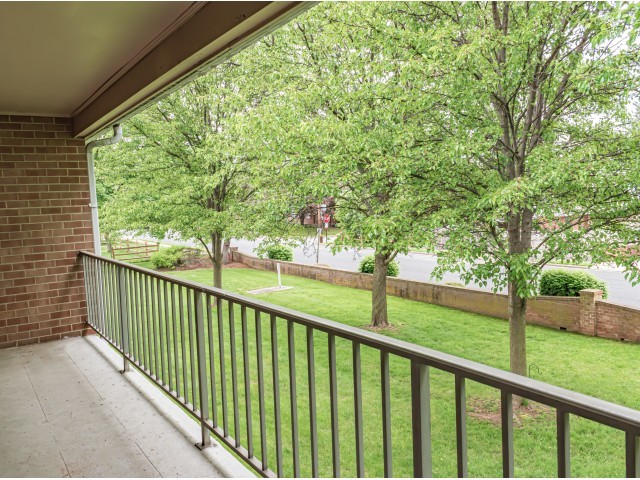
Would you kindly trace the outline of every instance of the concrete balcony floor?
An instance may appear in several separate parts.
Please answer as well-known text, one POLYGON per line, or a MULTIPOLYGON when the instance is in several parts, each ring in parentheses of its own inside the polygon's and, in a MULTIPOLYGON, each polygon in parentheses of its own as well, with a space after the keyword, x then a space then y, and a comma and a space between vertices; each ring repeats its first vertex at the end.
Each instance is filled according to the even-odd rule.
POLYGON ((199 441, 200 426, 134 369, 122 376, 117 369, 122 369, 122 359, 98 336, 70 339, 0 351, 0 477, 253 477, 252 473, 213 440, 212 447, 200 451, 193 445, 199 441))

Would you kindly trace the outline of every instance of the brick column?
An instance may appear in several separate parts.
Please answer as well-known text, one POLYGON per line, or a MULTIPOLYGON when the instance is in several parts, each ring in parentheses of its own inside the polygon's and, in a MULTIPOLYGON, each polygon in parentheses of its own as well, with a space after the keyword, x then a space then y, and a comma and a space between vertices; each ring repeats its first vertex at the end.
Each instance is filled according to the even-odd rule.
POLYGON ((596 302, 602 300, 603 291, 598 289, 584 289, 579 291, 580 299, 580 320, 579 329, 581 333, 591 336, 597 336, 597 325, 596 302))
POLYGON ((87 329, 84 287, 82 272, 76 258, 78 250, 92 248, 91 218, 89 208, 89 185, 84 140, 73 138, 70 118, 0 115, 0 348, 18 346, 79 335, 87 329))

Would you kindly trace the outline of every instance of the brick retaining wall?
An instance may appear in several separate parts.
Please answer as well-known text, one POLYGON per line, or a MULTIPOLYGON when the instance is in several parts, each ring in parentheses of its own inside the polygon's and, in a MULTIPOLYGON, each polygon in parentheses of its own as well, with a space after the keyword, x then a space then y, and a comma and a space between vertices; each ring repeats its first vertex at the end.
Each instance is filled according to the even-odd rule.
MULTIPOLYGON (((541 296, 529 300, 527 308, 527 322, 531 324, 581 333, 594 336, 640 342, 640 310, 621 306, 601 300, 602 293, 598 290, 583 290, 580 297, 563 297, 541 296)), ((507 295, 493 293, 477 289, 394 278, 389 277, 387 283, 387 293, 391 295, 504 319, 508 319, 508 306, 507 295)), ((263 259, 233 249, 233 261, 242 263, 259 270, 276 271, 276 263, 280 263, 282 273, 326 282, 331 284, 367 290, 371 290, 372 275, 320 266, 263 259)))
POLYGON ((640 310, 614 304, 600 300, 596 300, 596 335, 600 337, 622 339, 633 342, 640 342, 640 310))

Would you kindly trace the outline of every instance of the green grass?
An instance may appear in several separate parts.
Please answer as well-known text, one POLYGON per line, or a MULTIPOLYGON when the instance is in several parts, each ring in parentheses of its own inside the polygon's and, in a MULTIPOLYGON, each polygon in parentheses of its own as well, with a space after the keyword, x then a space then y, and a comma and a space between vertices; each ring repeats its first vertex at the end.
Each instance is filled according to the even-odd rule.
MULTIPOLYGON (((640 352, 640 346, 578 335, 534 326, 527 326, 528 360, 540 368, 532 373, 534 378, 634 408, 640 408, 640 381, 635 360, 640 352)), ((428 304, 389 297, 390 319, 397 329, 389 332, 391 336, 504 369, 508 368, 508 325, 505 321, 428 304)), ((358 327, 369 323, 371 293, 283 275, 283 283, 294 289, 261 295, 259 299, 358 327)), ((620 432, 571 416, 572 475, 585 477, 624 476, 624 435, 620 432)), ((500 426, 493 422, 477 418, 472 411, 498 410, 499 392, 473 382, 467 383, 469 470, 471 476, 501 476, 500 426)), ((524 418, 515 430, 515 472, 517 476, 556 477, 555 416, 553 411, 542 409, 539 415, 524 418)), ((453 402, 454 380, 452 375, 431 369, 431 392, 434 475, 442 477, 455 476, 455 408, 453 402)), ((362 373, 366 476, 382 476, 382 435, 379 352, 362 346, 362 373)), ((412 476, 409 362, 392 356, 390 364, 394 476, 412 476)), ((337 366, 342 476, 355 476, 353 384, 351 343, 337 338, 337 366)), ((331 476, 330 412, 326 334, 316 332, 314 339, 316 370, 317 411, 321 476, 331 476)), ((294 326, 297 405, 300 430, 300 455, 303 476, 311 475, 307 376, 306 331, 304 327, 294 326)), ((292 476, 291 408, 286 321, 277 320, 279 377, 285 476, 292 476)), ((275 470, 275 442, 270 319, 263 314, 261 320, 269 467, 275 470)), ((256 456, 260 458, 260 438, 257 390, 256 325, 253 311, 247 311, 247 324, 253 439, 256 456)), ((247 295, 247 290, 276 285, 274 273, 244 269, 225 269, 222 276, 225 289, 247 295)), ((246 430, 241 317, 241 309, 235 305, 233 324, 235 328, 240 436, 246 447, 246 430)), ((229 308, 222 308, 229 432, 235 436, 232 398, 229 308)), ((211 274, 208 269, 172 273, 178 277, 210 285, 211 274)), ((219 347, 214 343, 218 418, 222 422, 219 347)), ((211 310, 212 317, 211 335, 218 340, 215 304, 211 310)), ((187 372, 191 366, 187 354, 187 372)))

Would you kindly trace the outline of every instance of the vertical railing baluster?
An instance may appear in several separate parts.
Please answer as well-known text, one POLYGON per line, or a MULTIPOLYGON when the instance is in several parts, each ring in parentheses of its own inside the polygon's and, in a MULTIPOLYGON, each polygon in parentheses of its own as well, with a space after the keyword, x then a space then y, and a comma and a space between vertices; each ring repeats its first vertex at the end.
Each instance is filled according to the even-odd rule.
POLYGON ((120 267, 117 267, 117 283, 119 299, 118 303, 120 308, 120 313, 119 317, 120 323, 121 348, 123 353, 123 368, 122 372, 126 372, 130 371, 130 367, 128 359, 129 351, 129 334, 128 317, 127 296, 126 277, 124 268, 120 267))
POLYGON ((512 478, 514 475, 514 460, 513 437, 513 423, 512 400, 512 394, 503 390, 501 393, 501 407, 502 443, 503 478, 512 478))
POLYGON ((208 328, 209 361, 210 365, 211 385, 212 415, 212 420, 214 428, 218 426, 217 405, 216 375, 215 370, 215 355, 214 342, 211 303, 211 296, 207 294, 206 299, 207 320, 208 328))
POLYGON ((101 304, 100 291, 98 287, 98 282, 100 278, 97 266, 97 260, 93 258, 88 258, 88 267, 91 274, 91 293, 94 315, 92 319, 93 323, 97 330, 103 333, 104 329, 101 323, 102 319, 101 314, 101 304))
POLYGON ((96 316, 97 314, 96 322, 102 334, 104 334, 106 329, 105 320, 104 291, 104 277, 102 271, 102 267, 99 260, 93 258, 92 265, 95 276, 94 281, 94 292, 96 303, 96 316))
POLYGON ((557 427, 557 456, 558 478, 570 478, 570 414, 560 409, 558 409, 556 413, 557 427))
POLYGON ((114 334, 117 340, 117 344, 120 349, 122 349, 122 334, 120 318, 120 303, 119 280, 119 270, 116 265, 112 265, 112 288, 114 311, 113 309, 114 315, 113 316, 114 334))
POLYGON ((149 276, 143 273, 143 282, 142 284, 144 292, 144 301, 146 340, 146 352, 147 356, 146 369, 151 376, 153 367, 152 362, 153 357, 151 320, 149 294, 149 276))
POLYGON ((158 379, 158 360, 159 356, 158 351, 157 327, 156 322, 157 321, 156 308, 155 278, 151 277, 150 279, 150 292, 149 299, 151 307, 151 330, 153 349, 153 378, 158 379))
POLYGON ((176 393, 176 396, 179 397, 179 390, 180 380, 179 373, 180 369, 179 352, 178 327, 177 329, 178 318, 176 312, 176 308, 175 285, 172 283, 170 287, 171 297, 171 312, 172 320, 173 338, 174 360, 174 382, 173 389, 176 393))
POLYGON ((205 341, 204 328, 204 315, 202 298, 203 294, 199 291, 194 291, 196 333, 197 353, 199 392, 201 431, 201 442, 200 447, 204 448, 211 445, 211 436, 206 423, 209 417, 209 404, 207 382, 205 341))
POLYGON ((93 317, 93 300, 91 297, 91 293, 92 293, 90 285, 92 277, 91 276, 89 264, 90 262, 89 257, 82 256, 82 268, 84 281, 85 293, 85 299, 87 311, 87 323, 91 324, 95 324, 93 317))
POLYGON ((98 277, 97 272, 95 266, 95 259, 91 257, 87 257, 87 267, 89 272, 90 278, 90 294, 92 299, 94 315, 92 318, 93 327, 97 327, 99 324, 99 308, 97 292, 97 281, 98 277))
POLYGON ((106 315, 105 281, 103 264, 99 260, 95 259, 94 262, 94 267, 96 271, 97 276, 96 281, 98 305, 99 323, 102 333, 106 335, 107 324, 106 315))
POLYGON ((84 283, 85 295, 85 299, 87 314, 87 323, 91 325, 93 322, 92 305, 90 289, 89 283, 90 281, 90 275, 88 269, 88 261, 86 256, 82 256, 81 260, 82 264, 82 268, 84 283))
POLYGON ((330 393, 331 421, 332 453, 332 461, 333 477, 340 477, 340 456, 339 433, 338 408, 337 376, 336 367, 336 349, 335 336, 332 334, 328 334, 329 373, 330 393))
POLYGON ((111 341, 115 343, 112 330, 112 317, 111 313, 112 305, 112 298, 110 284, 110 264, 103 264, 103 271, 104 277, 103 281, 104 285, 105 323, 105 337, 111 341))
POLYGON ((85 284, 87 311, 87 320, 90 325, 97 327, 95 308, 95 301, 93 283, 95 278, 93 274, 91 262, 92 258, 84 256, 82 258, 85 284))
POLYGON ((98 304, 97 309, 98 307, 99 322, 102 332, 106 337, 106 315, 105 294, 104 275, 103 266, 101 261, 95 258, 94 262, 94 266, 97 276, 96 281, 98 304))
POLYGON ((457 473, 459 478, 468 478, 467 440, 466 413, 466 391, 465 378, 459 374, 455 374, 455 395, 456 417, 457 473))
POLYGON ((626 453, 626 478, 640 478, 640 437, 639 432, 633 432, 627 431, 625 435, 626 453))
POLYGON ((195 364, 194 351, 196 346, 194 341, 193 322, 193 313, 191 293, 191 289, 186 289, 187 299, 187 312, 188 334, 189 349, 190 373, 191 388, 192 408, 195 412, 198 408, 196 404, 198 399, 196 389, 197 382, 195 372, 195 364))
POLYGON ((411 399, 412 421, 413 457, 414 478, 428 478, 432 477, 431 431, 429 367, 415 361, 411 361, 411 399))
POLYGON ((164 334, 164 318, 162 304, 163 304, 162 297, 162 287, 161 289, 162 282, 160 279, 156 279, 157 305, 158 329, 157 331, 160 357, 160 367, 158 374, 161 386, 166 384, 165 369, 165 358, 164 347, 165 343, 164 334))
POLYGON ((145 339, 146 330, 144 324, 144 315, 143 317, 144 310, 143 305, 142 280, 143 274, 137 271, 136 280, 136 302, 138 311, 139 335, 138 341, 139 345, 140 353, 140 362, 142 367, 143 365, 143 370, 146 370, 145 353, 146 353, 145 344, 144 337, 145 339))
POLYGON ((354 396, 355 428, 355 442, 356 464, 356 473, 359 478, 364 477, 364 448, 363 425, 362 396, 361 367, 360 343, 354 342, 352 344, 353 368, 354 396))
POLYGON ((226 391, 226 373, 225 360, 224 337, 224 327, 222 307, 222 299, 218 296, 216 299, 216 304, 218 324, 218 331, 220 367, 220 375, 221 389, 222 405, 223 427, 224 436, 227 437, 229 433, 228 424, 228 415, 226 391))
POLYGON ((234 435, 236 447, 240 446, 241 442, 240 421, 239 411, 238 392, 237 366, 236 349, 235 327, 234 314, 234 303, 230 301, 228 303, 228 311, 230 343, 231 368, 232 380, 232 397, 234 421, 234 435))
POLYGON ((145 344, 144 340, 146 332, 144 324, 144 319, 143 296, 141 284, 142 273, 136 271, 135 278, 135 297, 137 312, 136 314, 138 326, 138 336, 137 341, 140 354, 139 363, 143 370, 145 370, 145 344))
POLYGON ((136 341, 135 318, 135 298, 133 294, 134 288, 134 284, 132 280, 132 276, 133 272, 129 269, 125 269, 125 273, 127 289, 126 293, 127 297, 128 318, 129 324, 129 355, 131 360, 137 361, 136 341))
POLYGON ((262 331, 260 311, 256 310, 255 315, 256 354, 258 374, 258 394, 259 410, 261 453, 262 470, 266 471, 268 467, 268 457, 267 446, 266 427, 265 404, 264 381, 263 350, 262 347, 262 331))
POLYGON ((98 276, 96 280, 98 291, 99 310, 100 318, 100 323, 102 332, 106 337, 107 329, 107 316, 106 295, 106 291, 104 266, 101 261, 96 259, 95 262, 95 266, 98 276))
POLYGON ((296 376, 295 359, 295 338, 294 323, 288 319, 287 328, 288 337, 289 375, 290 397, 292 436, 292 449, 293 457, 294 477, 300 477, 299 441, 297 406, 296 376))
POLYGON ((306 330, 307 346, 308 387, 309 395, 310 429, 311 459, 312 473, 312 477, 316 478, 319 477, 318 437, 317 430, 316 396, 315 379, 315 366, 314 343, 314 332, 312 327, 307 326, 306 330))
POLYGON ((137 342, 136 344, 137 334, 137 330, 135 310, 136 306, 135 299, 135 292, 134 271, 126 268, 127 284, 128 285, 127 292, 127 303, 129 311, 129 318, 130 336, 129 340, 130 350, 130 356, 137 364, 138 357, 137 342))
POLYGON ((108 268, 109 276, 109 287, 110 309, 110 326, 111 338, 114 343, 120 348, 119 334, 118 336, 119 329, 117 327, 118 308, 117 303, 115 280, 115 266, 110 264, 109 264, 108 268))
POLYGON ((381 382, 383 438, 383 453, 384 475, 387 479, 393 477, 392 456, 391 418, 390 391, 389 364, 389 354, 385 351, 380 351, 381 378, 381 382))
POLYGON ((282 454, 281 422, 279 377, 278 356, 277 333, 277 320, 276 316, 272 314, 270 317, 271 341, 272 366, 274 401, 275 432, 276 446, 276 455, 277 475, 280 477, 284 476, 283 467, 282 454))
POLYGON ((187 372, 188 366, 187 361, 186 340, 186 332, 184 322, 185 317, 184 312, 184 299, 183 286, 178 287, 179 308, 180 330, 180 340, 182 364, 181 372, 182 380, 182 397, 185 404, 189 403, 188 384, 188 377, 187 372))
POLYGON ((167 370, 167 381, 163 382, 168 386, 170 392, 172 390, 171 386, 173 383, 172 375, 171 346, 171 329, 169 311, 169 302, 167 281, 163 281, 163 289, 164 311, 165 335, 166 362, 167 370))
POLYGON ((245 397, 245 411, 247 434, 247 454, 249 458, 254 457, 251 407, 251 398, 250 385, 251 381, 249 367, 249 340, 247 328, 247 318, 246 305, 241 305, 241 320, 243 357, 245 397))

